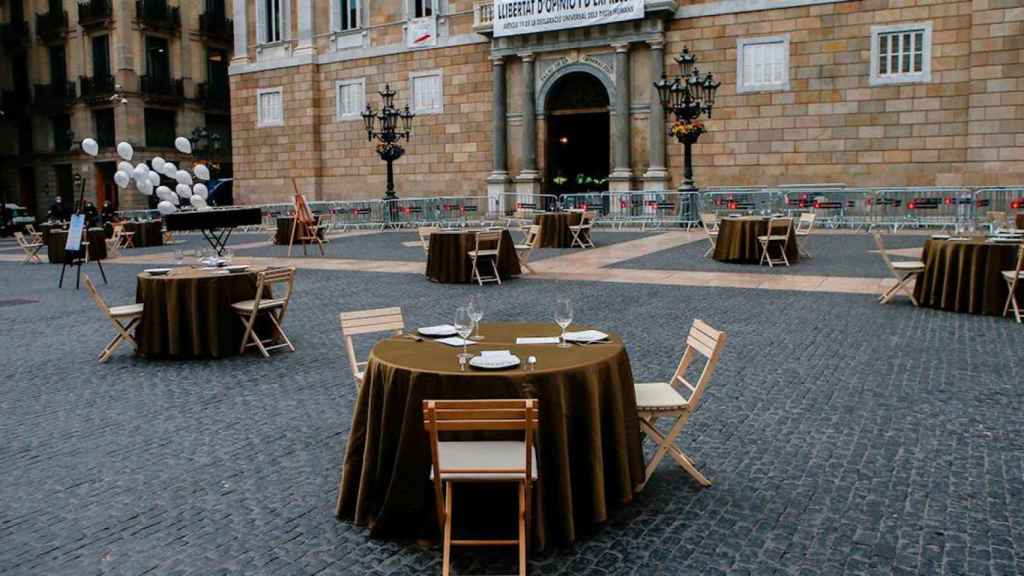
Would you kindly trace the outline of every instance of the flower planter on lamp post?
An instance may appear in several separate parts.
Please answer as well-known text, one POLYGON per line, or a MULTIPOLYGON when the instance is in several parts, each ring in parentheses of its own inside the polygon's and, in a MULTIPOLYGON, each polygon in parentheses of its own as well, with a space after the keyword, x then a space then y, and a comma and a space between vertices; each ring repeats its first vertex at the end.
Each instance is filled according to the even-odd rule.
POLYGON ((696 57, 685 47, 678 58, 674 58, 680 68, 680 75, 670 81, 664 75, 654 83, 661 104, 675 119, 669 133, 684 145, 684 174, 683 182, 678 190, 684 192, 697 191, 694 183, 692 163, 692 147, 706 130, 703 123, 698 120, 702 114, 710 118, 717 89, 721 83, 715 81, 712 74, 708 73, 702 78, 696 64, 696 57))
POLYGON ((404 148, 397 143, 402 139, 409 140, 411 133, 411 122, 415 115, 406 106, 400 112, 394 105, 394 97, 398 93, 386 85, 383 91, 378 92, 383 100, 383 107, 379 113, 375 112, 369 103, 362 115, 368 135, 368 141, 379 140, 375 151, 387 165, 387 188, 385 194, 385 200, 398 199, 394 189, 393 168, 393 162, 399 159, 405 152, 404 148), (398 124, 399 118, 402 122, 402 130, 398 130, 398 124), (375 131, 375 124, 378 120, 380 131, 375 131))

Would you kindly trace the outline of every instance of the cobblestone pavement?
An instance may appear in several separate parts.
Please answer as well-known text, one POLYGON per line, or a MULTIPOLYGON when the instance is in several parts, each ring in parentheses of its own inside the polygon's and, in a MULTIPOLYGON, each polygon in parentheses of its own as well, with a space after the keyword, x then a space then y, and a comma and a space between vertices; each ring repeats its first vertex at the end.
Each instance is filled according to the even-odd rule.
MULTIPOLYGON (((872 237, 867 234, 842 234, 814 233, 807 246, 813 258, 804 258, 792 266, 780 270, 767 267, 719 262, 703 255, 709 247, 706 240, 661 251, 614 264, 613 268, 716 272, 836 276, 841 277, 875 277, 882 278, 891 276, 877 250, 872 237)), ((929 235, 888 235, 883 236, 887 250, 913 248, 922 248, 929 235)), ((892 259, 897 260, 906 258, 897 254, 892 259)))
MULTIPOLYGON (((704 402, 684 433, 683 446, 715 485, 701 491, 669 460, 664 461, 644 493, 599 531, 573 547, 531 553, 531 575, 795 574, 946 575, 1024 573, 1024 396, 1020 384, 1024 328, 1007 320, 915 309, 904 300, 881 307, 868 295, 523 279, 485 288, 431 284, 419 275, 300 270, 287 328, 299 351, 263 360, 253 356, 212 361, 172 362, 136 359, 124 348, 103 366, 95 358, 114 331, 84 291, 56 289, 58 266, 0 263, 0 360, 5 372, 0 397, 0 574, 289 574, 418 575, 440 573, 439 549, 407 542, 369 540, 365 530, 334 518, 334 503, 354 397, 335 316, 338 311, 401 304, 410 327, 449 320, 454 303, 479 290, 493 298, 484 320, 549 320, 556 295, 572 296, 579 321, 621 333, 638 379, 667 378, 677 362, 688 322, 698 317, 729 333, 727 348, 704 402)), ((112 304, 134 302, 135 275, 144 266, 112 263, 106 267, 111 283, 99 289, 112 304)), ((459 573, 494 573, 511 567, 507 553, 457 553, 459 573)))

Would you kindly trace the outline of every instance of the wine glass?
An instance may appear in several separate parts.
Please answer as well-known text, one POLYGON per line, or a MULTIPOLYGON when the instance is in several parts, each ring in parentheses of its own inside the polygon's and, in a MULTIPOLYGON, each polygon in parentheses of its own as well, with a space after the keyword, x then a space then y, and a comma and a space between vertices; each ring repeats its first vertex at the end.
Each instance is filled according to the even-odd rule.
POLYGON ((474 324, 475 335, 470 338, 471 340, 480 341, 485 338, 479 333, 479 323, 483 316, 484 310, 483 301, 477 293, 470 296, 467 307, 470 317, 474 324))
POLYGON ((561 329, 560 342, 557 347, 563 348, 567 348, 571 345, 565 339, 565 332, 567 327, 571 324, 573 317, 573 310, 571 301, 567 298, 558 298, 556 302, 554 315, 555 321, 561 329))
POLYGON ((180 249, 174 250, 174 262, 176 266, 182 266, 184 259, 184 251, 180 249))
POLYGON ((224 261, 225 265, 231 265, 234 255, 232 249, 225 249, 223 253, 222 257, 224 261))
POLYGON ((467 339, 473 331, 474 323, 469 312, 468 307, 463 306, 457 308, 454 319, 454 325, 457 332, 463 340, 463 351, 458 356, 461 369, 465 370, 465 364, 472 355, 467 352, 467 339))

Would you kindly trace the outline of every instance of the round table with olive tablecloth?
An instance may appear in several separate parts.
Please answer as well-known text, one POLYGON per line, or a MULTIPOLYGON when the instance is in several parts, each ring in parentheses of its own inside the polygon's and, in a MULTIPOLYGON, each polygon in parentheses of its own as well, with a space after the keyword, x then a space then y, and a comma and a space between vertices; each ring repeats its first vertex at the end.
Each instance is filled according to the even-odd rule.
MULTIPOLYGON (((1001 315, 1008 295, 1008 286, 1002 275, 1003 271, 1015 270, 1019 244, 990 242, 983 238, 971 238, 963 240, 928 239, 921 255, 926 270, 917 278, 914 294, 921 306, 972 314, 1001 315)), ((1018 286, 1018 302, 1024 295, 1024 286, 1018 286)))
MULTIPOLYGON (((230 307, 233 303, 254 298, 258 280, 257 274, 263 268, 251 268, 244 272, 234 273, 196 269, 183 267, 173 269, 168 275, 154 276, 144 272, 137 275, 136 301, 145 304, 142 318, 136 329, 138 352, 144 356, 181 359, 212 357, 216 358, 239 354, 245 327, 230 307)), ((257 322, 257 333, 261 333, 257 322)))
POLYGON ((132 241, 132 247, 139 248, 163 245, 163 232, 161 220, 153 220, 149 221, 141 221, 137 222, 133 221, 124 222, 123 227, 124 232, 133 232, 132 241))
MULTIPOLYGON (((435 231, 430 235, 426 271, 426 275, 430 280, 442 283, 467 283, 474 282, 472 275, 472 262, 468 253, 476 248, 476 231, 435 231)), ((497 262, 499 275, 503 281, 510 277, 521 274, 520 265, 513 241, 508 230, 503 230, 500 250, 497 262)), ((490 264, 480 259, 478 266, 481 275, 486 276, 493 274, 490 264)))
POLYGON ((539 247, 546 248, 570 248, 572 244, 572 233, 569 227, 580 224, 584 213, 578 211, 570 212, 555 212, 538 214, 534 216, 534 224, 541 226, 539 247))
MULTIPOLYGON (((719 226, 719 231, 713 256, 714 260, 729 263, 752 264, 759 264, 762 256, 762 248, 757 236, 767 235, 770 218, 766 217, 728 217, 721 219, 719 226)), ((790 264, 794 264, 799 261, 798 247, 793 226, 791 226, 787 246, 785 252, 790 264)), ((772 254, 777 254, 777 248, 772 247, 772 254)))
MULTIPOLYGON (((65 249, 68 231, 55 228, 50 228, 47 235, 47 254, 49 262, 53 264, 65 264, 66 254, 65 249)), ((107 254, 104 228, 89 228, 86 237, 89 243, 88 248, 88 260, 93 261, 106 259, 107 254)))
MULTIPOLYGON (((371 536, 408 538, 436 536, 427 435, 423 429, 422 400, 427 399, 485 399, 536 398, 539 402, 540 424, 536 437, 539 479, 532 526, 536 541, 568 544, 588 534, 608 519, 612 510, 633 500, 635 487, 644 479, 644 462, 630 361, 621 340, 613 335, 607 343, 559 348, 554 344, 516 345, 519 336, 558 336, 559 328, 552 324, 481 324, 480 331, 484 339, 469 350, 508 350, 524 361, 517 367, 499 371, 459 370, 457 355, 462 349, 429 340, 418 341, 401 335, 379 341, 370 352, 363 385, 359 391, 342 469, 337 508, 338 516, 370 528, 371 536), (529 355, 537 358, 535 370, 529 371, 524 364, 529 355)), ((493 524, 495 515, 485 499, 484 505, 461 512, 459 524, 472 523, 472 516, 483 516, 493 524)))

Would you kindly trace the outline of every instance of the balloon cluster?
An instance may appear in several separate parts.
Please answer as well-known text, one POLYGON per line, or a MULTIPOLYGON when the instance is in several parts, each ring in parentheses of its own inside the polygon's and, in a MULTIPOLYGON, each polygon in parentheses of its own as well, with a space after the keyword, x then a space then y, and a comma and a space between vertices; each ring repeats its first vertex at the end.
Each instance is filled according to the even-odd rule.
MULTIPOLYGON (((118 164, 118 169, 114 176, 114 181, 119 188, 125 189, 134 182, 136 188, 143 196, 151 196, 155 193, 159 199, 157 210, 164 215, 176 212, 183 202, 187 203, 197 210, 208 209, 207 201, 209 193, 206 183, 210 178, 209 168, 202 164, 194 164, 192 173, 178 168, 175 164, 157 156, 150 161, 150 165, 143 163, 132 165, 131 161, 134 155, 134 148, 128 142, 121 142, 115 147, 122 160, 118 164), (176 184, 174 189, 161 184, 161 175, 174 180, 176 184)), ((81 144, 83 152, 95 158, 99 150, 98 142, 91 138, 86 138, 81 144)), ((176 149, 183 154, 192 154, 192 144, 186 137, 177 137, 174 143, 176 149)))

